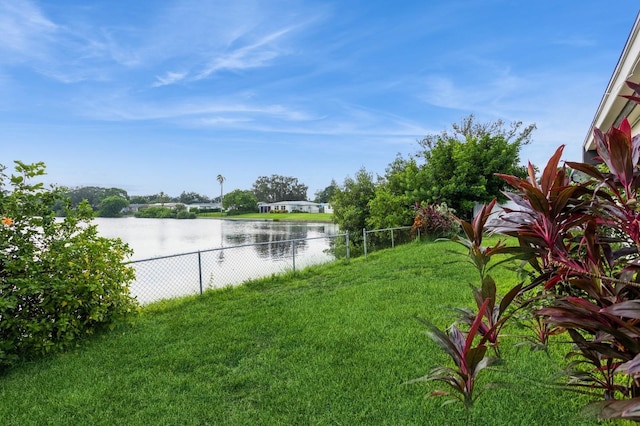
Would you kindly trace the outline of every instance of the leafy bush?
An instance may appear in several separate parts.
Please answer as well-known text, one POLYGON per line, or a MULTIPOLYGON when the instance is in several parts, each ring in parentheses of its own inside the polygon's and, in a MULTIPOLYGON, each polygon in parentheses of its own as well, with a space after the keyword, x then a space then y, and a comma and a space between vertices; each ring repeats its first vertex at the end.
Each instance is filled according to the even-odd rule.
POLYGON ((142 218, 175 218, 176 214, 174 210, 168 207, 160 206, 150 206, 140 210, 134 214, 135 217, 142 218))
POLYGON ((46 190, 42 183, 31 183, 31 179, 44 174, 44 163, 37 163, 32 165, 16 162, 15 170, 19 175, 6 176, 4 166, 0 166, 0 215, 2 219, 0 226, 0 370, 19 360, 66 348, 76 343, 78 339, 117 324, 137 312, 137 302, 130 296, 128 284, 134 279, 134 270, 122 263, 132 252, 122 240, 99 237, 95 225, 90 224, 94 213, 87 202, 81 203, 76 210, 67 209, 65 219, 55 219, 52 207, 62 194, 59 189, 46 190), (6 188, 7 180, 12 189, 6 188))
POLYGON ((196 213, 188 211, 183 204, 178 204, 173 208, 162 206, 150 206, 146 208, 140 210, 134 214, 135 217, 140 218, 165 218, 188 219, 194 219, 197 217, 196 213))
POLYGON ((183 210, 178 212, 177 211, 176 218, 179 219, 195 219, 197 216, 195 212, 187 211, 188 210, 183 210))

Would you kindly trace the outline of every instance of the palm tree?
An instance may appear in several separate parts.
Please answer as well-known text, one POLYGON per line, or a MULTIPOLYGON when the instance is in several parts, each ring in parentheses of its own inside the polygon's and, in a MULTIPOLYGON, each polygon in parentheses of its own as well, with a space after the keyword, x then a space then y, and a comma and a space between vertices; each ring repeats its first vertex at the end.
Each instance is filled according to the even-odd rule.
POLYGON ((218 174, 216 179, 220 184, 221 189, 220 196, 220 204, 221 202, 220 214, 222 217, 222 210, 223 192, 223 184, 225 180, 225 177, 220 174, 218 174))

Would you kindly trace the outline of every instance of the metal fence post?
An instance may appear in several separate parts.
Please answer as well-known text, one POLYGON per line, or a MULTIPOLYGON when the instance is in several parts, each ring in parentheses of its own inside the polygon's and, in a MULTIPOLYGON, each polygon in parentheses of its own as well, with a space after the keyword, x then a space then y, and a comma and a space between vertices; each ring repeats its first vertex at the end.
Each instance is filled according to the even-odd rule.
POLYGON ((200 295, 204 294, 203 293, 202 271, 201 253, 199 250, 197 253, 198 257, 198 261, 199 277, 199 283, 200 295))
POLYGON ((296 270, 296 265, 295 261, 296 251, 296 240, 294 240, 292 241, 292 245, 293 265, 293 271, 295 274, 296 270))
POLYGON ((347 231, 346 234, 346 257, 348 261, 350 259, 350 255, 349 238, 349 231, 347 231))
POLYGON ((390 231, 391 235, 391 239, 392 247, 393 248, 395 247, 394 242, 394 232, 393 227, 390 231))
POLYGON ((364 255, 365 260, 367 257, 367 245, 366 232, 366 228, 363 228, 363 239, 364 255))

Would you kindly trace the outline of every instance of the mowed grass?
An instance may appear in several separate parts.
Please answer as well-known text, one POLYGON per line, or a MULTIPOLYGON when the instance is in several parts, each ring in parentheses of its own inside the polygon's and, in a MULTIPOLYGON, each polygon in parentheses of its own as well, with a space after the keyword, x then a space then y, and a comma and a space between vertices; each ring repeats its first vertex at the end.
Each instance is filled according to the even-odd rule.
MULTIPOLYGON (((332 425, 565 425, 597 423, 579 415, 588 398, 553 389, 545 384, 560 370, 566 346, 554 349, 549 356, 512 345, 518 340, 504 340, 505 365, 485 376, 480 385, 493 381, 503 384, 482 394, 469 418, 460 404, 442 405, 444 399, 425 396, 444 385, 433 383, 404 384, 440 364, 450 365, 448 359, 423 332, 424 328, 414 317, 425 317, 442 327, 448 326, 455 318, 449 307, 472 306, 469 284, 476 281, 476 271, 446 250, 460 250, 452 243, 413 243, 352 260, 348 264, 341 261, 281 277, 274 277, 237 287, 208 292, 203 296, 163 302, 145 307, 136 324, 84 342, 77 350, 20 365, 0 378, 0 424, 5 425, 332 425)), ((514 281, 512 272, 502 271, 495 276, 506 287, 514 281)))
POLYGON ((198 217, 209 218, 220 218, 230 220, 255 220, 278 221, 314 222, 332 222, 332 213, 248 213, 232 216, 220 215, 220 213, 204 213, 198 215, 198 217))

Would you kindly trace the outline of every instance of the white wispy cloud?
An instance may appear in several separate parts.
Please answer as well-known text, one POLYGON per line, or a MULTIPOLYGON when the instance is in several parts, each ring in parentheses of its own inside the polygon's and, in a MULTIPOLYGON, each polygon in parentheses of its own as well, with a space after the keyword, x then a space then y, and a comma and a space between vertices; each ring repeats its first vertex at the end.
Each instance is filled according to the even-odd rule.
POLYGON ((163 76, 156 76, 156 82, 151 87, 159 87, 173 84, 178 82, 184 79, 188 74, 187 72, 168 72, 163 76))
POLYGON ((48 49, 52 36, 60 29, 57 25, 45 17, 36 5, 28 0, 0 1, 0 52, 5 51, 0 62, 20 61, 46 58, 49 54, 48 49))
POLYGON ((293 27, 289 27, 265 35, 252 43, 214 57, 197 76, 197 79, 207 78, 214 73, 221 70, 240 70, 264 66, 277 57, 285 52, 277 46, 276 42, 288 33, 292 31, 293 27))
POLYGON ((208 101, 200 99, 183 99, 177 102, 143 102, 129 97, 128 93, 117 93, 110 95, 100 96, 98 100, 78 98, 79 109, 78 113, 97 119, 111 121, 173 120, 192 119, 191 123, 196 122, 206 123, 208 119, 213 118, 209 123, 222 122, 218 117, 230 117, 226 123, 248 121, 252 121, 257 117, 267 117, 283 121, 302 121, 315 119, 313 115, 296 108, 292 108, 277 104, 244 103, 231 100, 208 101))

